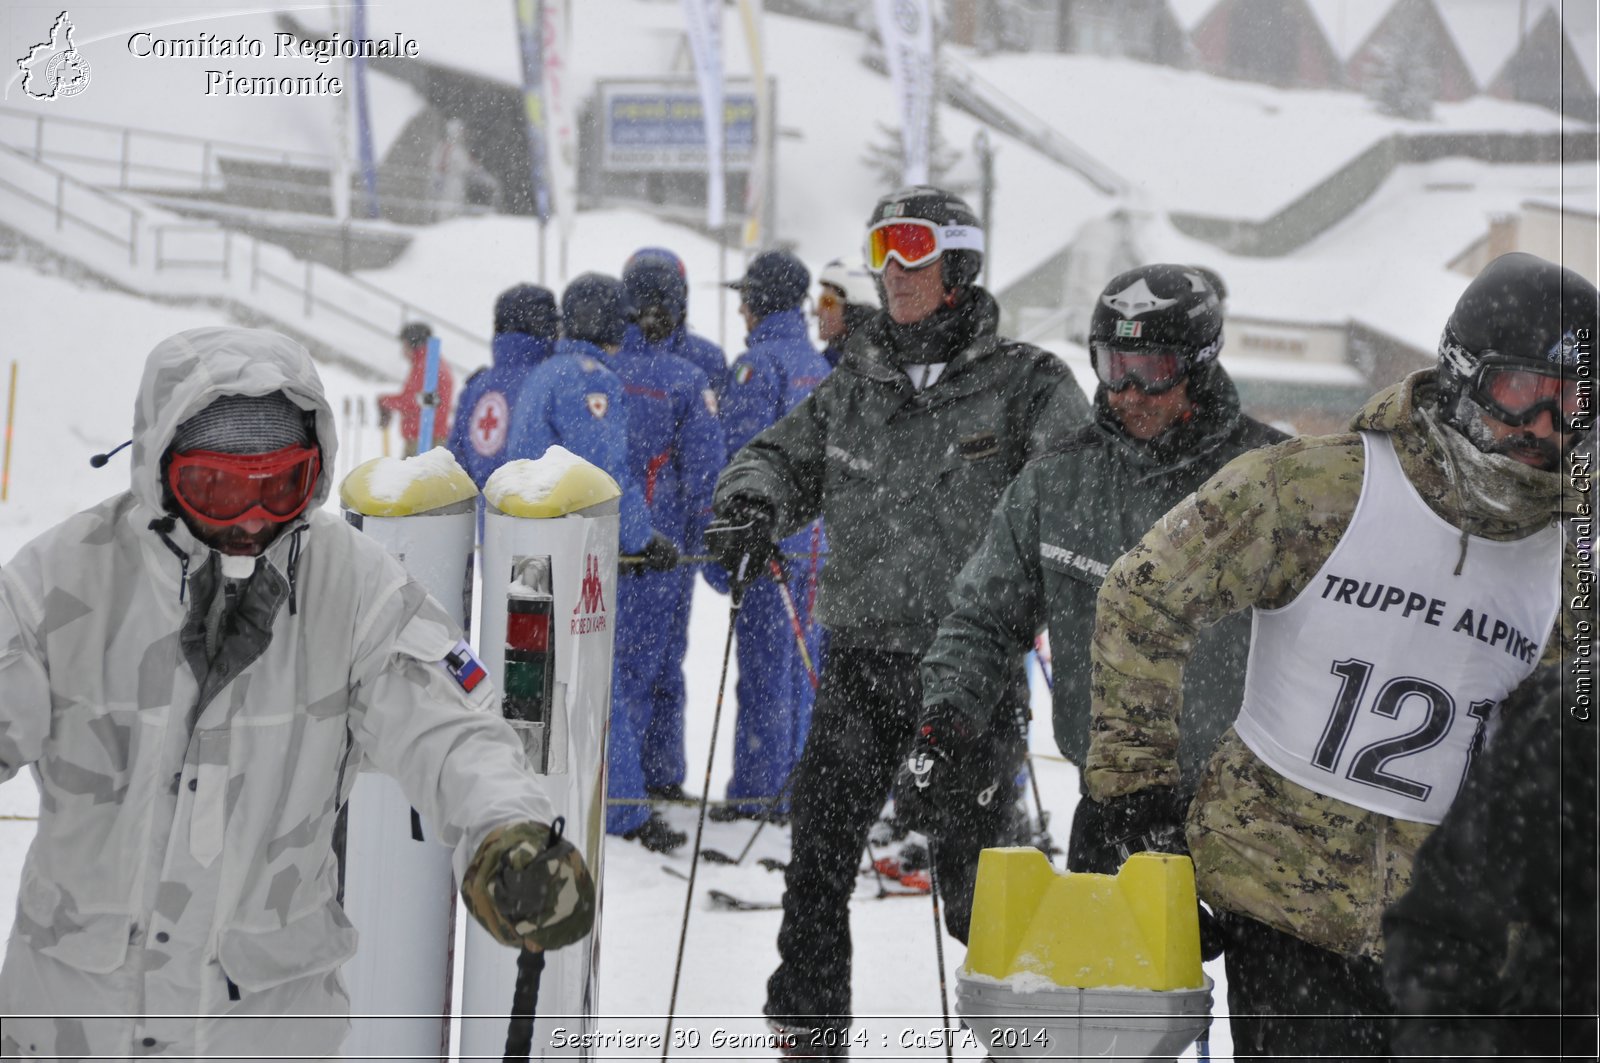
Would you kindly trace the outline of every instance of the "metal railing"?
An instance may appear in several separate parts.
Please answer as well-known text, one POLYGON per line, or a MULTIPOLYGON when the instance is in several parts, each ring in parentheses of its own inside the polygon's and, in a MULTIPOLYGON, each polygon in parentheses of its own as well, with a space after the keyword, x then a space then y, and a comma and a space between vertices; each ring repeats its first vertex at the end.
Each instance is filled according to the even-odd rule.
MULTIPOLYGON (((204 194, 230 190, 272 196, 295 197, 328 190, 327 179, 338 169, 338 160, 331 155, 213 139, 0 106, 0 143, 25 153, 36 162, 71 168, 87 180, 126 191, 144 185, 204 194), (223 173, 225 162, 257 163, 270 167, 291 167, 324 175, 323 180, 281 179, 242 172, 223 173)), ((455 206, 436 197, 391 189, 384 201, 414 213, 455 206)), ((434 175, 425 168, 390 165, 382 167, 386 183, 429 189, 434 175)))
MULTIPOLYGON (((468 364, 489 346, 488 339, 362 279, 296 256, 282 247, 214 225, 154 220, 144 211, 114 195, 13 148, 0 144, 0 151, 24 164, 18 183, 0 175, 0 190, 52 213, 56 232, 72 224, 127 252, 127 266, 139 271, 141 246, 149 248, 146 264, 152 274, 192 271, 216 273, 224 288, 236 288, 235 276, 241 278, 249 289, 242 296, 256 295, 269 288, 291 293, 299 300, 300 316, 289 323, 300 326, 320 318, 343 321, 378 339, 394 340, 402 324, 414 319, 427 321, 448 345, 452 337, 472 352, 468 358, 450 360, 468 364)), ((117 277, 118 272, 102 265, 99 270, 117 277)))

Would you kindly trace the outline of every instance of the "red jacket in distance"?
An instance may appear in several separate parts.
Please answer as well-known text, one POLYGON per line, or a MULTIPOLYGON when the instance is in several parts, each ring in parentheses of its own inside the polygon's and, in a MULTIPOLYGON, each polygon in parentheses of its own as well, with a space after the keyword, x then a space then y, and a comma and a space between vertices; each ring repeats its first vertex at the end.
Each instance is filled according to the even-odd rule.
MULTIPOLYGON (((400 414, 400 437, 407 442, 416 442, 420 431, 421 409, 420 400, 423 389, 426 361, 426 346, 418 346, 410 351, 411 366, 400 393, 381 396, 378 401, 381 409, 400 414)), ((453 393, 453 380, 447 364, 442 358, 439 363, 436 392, 438 400, 435 416, 433 444, 427 447, 418 446, 419 451, 446 444, 450 429, 450 410, 453 393)))

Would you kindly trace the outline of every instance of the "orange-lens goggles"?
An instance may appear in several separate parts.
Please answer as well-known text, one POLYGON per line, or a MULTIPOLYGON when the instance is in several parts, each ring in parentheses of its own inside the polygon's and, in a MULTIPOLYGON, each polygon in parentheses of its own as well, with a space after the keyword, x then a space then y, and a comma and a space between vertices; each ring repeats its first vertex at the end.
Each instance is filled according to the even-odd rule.
POLYGON ((293 446, 266 453, 244 455, 205 451, 174 452, 169 463, 168 484, 176 500, 188 515, 210 524, 227 526, 258 518, 281 524, 298 516, 308 505, 320 474, 320 453, 316 447, 293 446))
POLYGON ((891 257, 906 268, 915 269, 933 263, 947 250, 965 249, 982 252, 984 248, 982 230, 972 226, 956 225, 939 225, 918 219, 891 219, 879 223, 870 229, 867 237, 866 256, 869 269, 875 273, 882 273, 891 257))

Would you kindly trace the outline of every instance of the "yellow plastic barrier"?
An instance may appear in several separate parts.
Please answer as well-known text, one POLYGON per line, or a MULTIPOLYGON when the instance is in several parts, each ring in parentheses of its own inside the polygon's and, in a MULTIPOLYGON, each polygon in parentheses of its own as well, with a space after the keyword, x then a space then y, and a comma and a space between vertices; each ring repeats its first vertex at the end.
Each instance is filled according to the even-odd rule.
POLYGON ((1038 975, 1057 985, 1076 988, 1129 987, 1164 991, 1199 988, 1205 984, 1201 965, 1196 894, 1192 864, 1188 857, 1153 853, 1135 854, 1116 875, 1057 873, 1036 848, 988 848, 980 855, 965 970, 1002 980, 1018 974, 1038 975))

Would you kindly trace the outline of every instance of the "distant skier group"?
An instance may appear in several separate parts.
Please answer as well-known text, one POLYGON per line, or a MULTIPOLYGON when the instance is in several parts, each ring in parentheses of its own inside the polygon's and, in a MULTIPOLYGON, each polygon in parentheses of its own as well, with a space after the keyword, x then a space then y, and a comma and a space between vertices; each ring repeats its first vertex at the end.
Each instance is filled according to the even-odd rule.
MULTIPOLYGON (((1495 258, 1466 288, 1444 327, 1436 363, 1380 390, 1339 435, 1293 438, 1248 416, 1220 357, 1227 291, 1209 269, 1145 264, 1110 278, 1089 316, 1090 397, 1056 355, 1000 336, 998 303, 981 285, 984 228, 960 196, 922 185, 883 197, 867 219, 864 255, 825 266, 814 305, 823 350, 807 334, 808 268, 786 250, 757 254, 736 282, 748 348, 734 361, 686 328, 686 268, 668 249, 640 249, 615 277, 584 273, 561 293, 518 284, 495 301, 493 365, 469 376, 436 432, 480 487, 500 464, 560 445, 606 470, 623 490, 606 830, 661 852, 686 843, 655 806, 684 796, 685 656, 695 571, 737 605, 739 681, 734 771, 719 818, 786 815, 792 826, 778 953, 764 1008, 789 1056, 845 1057, 852 1017, 849 903, 868 835, 892 795, 897 822, 925 835, 949 933, 966 942, 979 851, 1019 840, 1016 806, 1028 750, 1027 652, 1048 633, 1054 739, 1083 778, 1066 857, 1069 870, 1112 873, 1134 852, 1188 853, 1195 866, 1203 953, 1225 958, 1235 1055, 1285 1058, 1561 1054, 1563 1044, 1594 1044, 1596 995, 1595 950, 1596 728, 1573 713, 1575 659, 1593 656, 1592 494, 1571 471, 1592 452, 1596 288, 1573 271, 1524 253, 1495 258), (1508 630, 1538 642, 1535 653, 1507 653, 1508 630)), ((454 844, 468 910, 505 943, 557 948, 589 932, 594 883, 525 773, 511 730, 440 662, 461 636, 452 620, 379 549, 319 507, 334 454, 333 417, 304 348, 270 332, 213 328, 179 334, 152 351, 134 411, 133 488, 41 535, 0 572, 0 779, 33 764, 45 794, 0 984, 5 1055, 248 1054, 268 1037, 287 1054, 331 1055, 343 1036, 339 967, 352 936, 335 899, 332 824, 361 759, 395 776, 436 834, 454 844), (270 1015, 329 1015, 266 1034, 270 1015)), ((420 365, 391 409, 415 451, 420 365)), ((414 363, 427 336, 411 327, 401 336, 414 363)))

